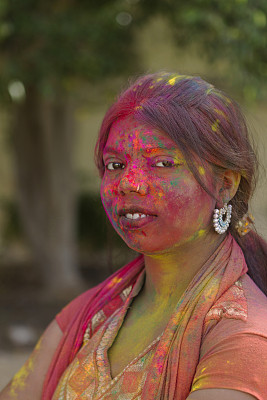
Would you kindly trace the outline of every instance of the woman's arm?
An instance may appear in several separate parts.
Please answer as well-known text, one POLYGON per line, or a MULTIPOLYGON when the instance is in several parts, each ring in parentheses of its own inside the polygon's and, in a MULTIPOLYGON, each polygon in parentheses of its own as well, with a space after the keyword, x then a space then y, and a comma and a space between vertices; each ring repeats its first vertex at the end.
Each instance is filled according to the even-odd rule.
POLYGON ((30 400, 28 399, 40 400, 44 381, 48 368, 51 362, 56 349, 62 337, 62 332, 55 320, 53 320, 48 327, 40 339, 28 360, 13 378, 9 384, 4 388, 0 394, 0 400, 30 400))
POLYGON ((239 390, 221 389, 204 389, 202 390, 198 390, 193 392, 188 396, 186 400, 226 400, 224 399, 231 400, 255 400, 257 399, 253 396, 244 392, 238 391, 239 390))

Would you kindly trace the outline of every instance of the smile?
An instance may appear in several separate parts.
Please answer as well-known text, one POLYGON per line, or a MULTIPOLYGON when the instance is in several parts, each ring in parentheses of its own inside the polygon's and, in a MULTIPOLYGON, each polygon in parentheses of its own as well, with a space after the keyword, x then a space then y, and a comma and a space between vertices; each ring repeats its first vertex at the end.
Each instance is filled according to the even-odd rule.
POLYGON ((157 217, 153 215, 148 215, 139 213, 135 213, 131 214, 132 213, 127 213, 126 215, 122 215, 120 218, 120 222, 124 229, 128 229, 133 230, 139 229, 153 222, 157 217))
POLYGON ((145 217, 149 216, 149 215, 138 213, 128 213, 124 216, 128 219, 132 219, 136 220, 141 218, 145 218, 145 217))

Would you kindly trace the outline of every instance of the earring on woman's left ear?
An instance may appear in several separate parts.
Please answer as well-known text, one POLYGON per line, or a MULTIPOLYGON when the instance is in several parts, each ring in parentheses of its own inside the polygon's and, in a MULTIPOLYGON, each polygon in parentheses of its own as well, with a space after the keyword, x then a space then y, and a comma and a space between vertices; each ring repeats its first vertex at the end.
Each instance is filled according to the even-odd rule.
POLYGON ((222 234, 226 232, 230 224, 231 218, 232 209, 232 205, 225 203, 223 207, 219 209, 215 209, 214 212, 213 219, 213 223, 215 231, 219 234, 222 234), (224 218, 225 215, 225 220, 224 218))

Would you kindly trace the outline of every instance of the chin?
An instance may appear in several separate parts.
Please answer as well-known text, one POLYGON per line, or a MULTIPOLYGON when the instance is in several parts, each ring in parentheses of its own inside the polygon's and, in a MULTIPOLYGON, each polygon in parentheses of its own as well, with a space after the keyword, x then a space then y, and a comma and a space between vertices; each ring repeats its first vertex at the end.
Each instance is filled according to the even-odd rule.
POLYGON ((169 244, 163 245, 162 241, 159 243, 154 243, 156 242, 150 243, 146 243, 148 242, 138 240, 134 241, 125 240, 125 238, 122 238, 125 242, 128 247, 137 252, 146 255, 164 254, 167 251, 175 246, 176 245, 170 246, 169 244))
POLYGON ((154 244, 146 242, 148 241, 135 239, 133 240, 129 240, 129 238, 126 238, 121 235, 120 235, 123 240, 128 247, 133 250, 139 253, 146 254, 158 252, 163 251, 162 246, 158 245, 158 246, 153 243, 154 244))

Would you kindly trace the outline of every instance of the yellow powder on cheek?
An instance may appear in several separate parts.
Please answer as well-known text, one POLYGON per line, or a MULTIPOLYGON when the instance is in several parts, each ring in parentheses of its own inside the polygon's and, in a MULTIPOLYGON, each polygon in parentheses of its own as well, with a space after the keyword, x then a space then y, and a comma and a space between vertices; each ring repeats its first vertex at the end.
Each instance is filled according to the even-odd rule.
POLYGON ((160 198, 165 196, 165 193, 159 192, 158 195, 159 199, 160 198))
POLYGON ((199 238, 203 236, 206 232, 206 230, 204 229, 202 229, 197 232, 198 234, 197 238, 198 237, 199 238))
POLYGON ((199 230, 192 235, 189 239, 191 241, 195 240, 199 238, 200 238, 205 235, 206 231, 205 229, 201 229, 199 230))

